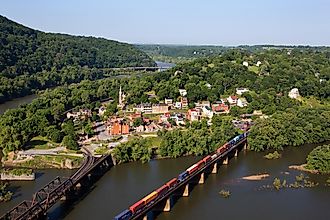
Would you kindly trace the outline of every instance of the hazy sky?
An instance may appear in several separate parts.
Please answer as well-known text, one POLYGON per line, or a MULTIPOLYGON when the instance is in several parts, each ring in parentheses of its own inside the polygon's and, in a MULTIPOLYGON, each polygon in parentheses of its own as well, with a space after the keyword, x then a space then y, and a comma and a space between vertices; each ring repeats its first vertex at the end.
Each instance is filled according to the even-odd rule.
POLYGON ((330 0, 190 0, 1 0, 0 14, 25 25, 42 31, 67 33, 76 35, 97 36, 132 43, 192 44, 240 45, 245 44, 297 44, 320 45, 330 45, 330 0))

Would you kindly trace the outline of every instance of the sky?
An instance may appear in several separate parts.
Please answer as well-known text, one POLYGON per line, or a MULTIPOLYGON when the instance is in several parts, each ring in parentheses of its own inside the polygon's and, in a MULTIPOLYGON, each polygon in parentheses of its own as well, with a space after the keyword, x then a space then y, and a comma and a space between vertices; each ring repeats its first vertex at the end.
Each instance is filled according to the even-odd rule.
POLYGON ((78 35, 102 37, 129 43, 160 44, 207 45, 222 45, 226 46, 266 44, 287 45, 330 45, 330 0, 28 0, 1 0, 0 14, 10 19, 29 27, 48 32, 64 33, 78 35))

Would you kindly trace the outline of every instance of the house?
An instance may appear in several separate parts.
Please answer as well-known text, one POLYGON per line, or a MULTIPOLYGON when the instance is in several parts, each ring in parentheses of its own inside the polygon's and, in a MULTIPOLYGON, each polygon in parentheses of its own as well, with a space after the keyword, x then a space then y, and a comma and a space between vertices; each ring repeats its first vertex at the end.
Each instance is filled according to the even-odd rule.
POLYGON ((141 125, 135 128, 136 130, 136 132, 140 133, 145 131, 144 127, 145 126, 141 125))
POLYGON ((98 114, 101 116, 103 116, 106 111, 106 108, 103 106, 101 106, 98 111, 98 114))
POLYGON ((212 85, 208 83, 207 82, 205 86, 209 89, 211 89, 212 85))
POLYGON ((175 102, 175 108, 180 109, 182 109, 182 106, 181 102, 175 102))
POLYGON ((212 119, 211 118, 213 117, 213 113, 212 109, 208 106, 203 106, 202 109, 202 116, 205 117, 212 119))
POLYGON ((249 89, 247 88, 236 88, 236 93, 237 95, 241 95, 246 92, 249 92, 249 89))
POLYGON ((289 93, 288 96, 292 99, 298 99, 296 98, 300 97, 299 90, 297 88, 293 88, 289 93))
POLYGON ((248 104, 247 100, 244 98, 239 98, 237 101, 237 106, 243 108, 241 107, 246 107, 248 104))
POLYGON ((212 104, 212 111, 216 113, 216 114, 223 113, 229 113, 229 106, 222 102, 223 101, 219 101, 212 104))
POLYGON ((199 121, 201 118, 201 114, 200 110, 196 109, 189 109, 187 113, 187 119, 190 121, 199 121))
POLYGON ((153 104, 152 107, 152 114, 160 114, 168 112, 170 109, 170 107, 166 104, 153 104))
POLYGON ((165 98, 165 102, 164 103, 170 106, 174 105, 173 104, 173 99, 169 99, 165 98))
POLYGON ((179 125, 183 125, 185 124, 184 119, 184 115, 179 113, 177 114, 171 115, 170 119, 171 117, 171 119, 175 120, 176 124, 179 125))
POLYGON ((194 103, 195 105, 195 109, 200 109, 201 111, 203 107, 206 106, 210 108, 211 106, 209 101, 204 101, 200 102, 194 103))
POLYGON ((261 61, 257 61, 256 66, 258 67, 262 64, 261 61))
POLYGON ((243 66, 244 66, 248 67, 249 65, 247 61, 245 61, 243 62, 243 66))
POLYGON ((187 108, 188 106, 188 99, 185 97, 181 97, 181 104, 182 108, 187 108))
POLYGON ((116 135, 129 134, 129 132, 130 126, 124 121, 119 119, 115 121, 110 124, 110 135, 116 135))
POLYGON ((184 89, 179 89, 179 92, 181 96, 186 96, 187 95, 187 91, 184 89))
POLYGON ((236 105, 238 100, 237 96, 231 96, 226 100, 228 101, 230 105, 236 105))

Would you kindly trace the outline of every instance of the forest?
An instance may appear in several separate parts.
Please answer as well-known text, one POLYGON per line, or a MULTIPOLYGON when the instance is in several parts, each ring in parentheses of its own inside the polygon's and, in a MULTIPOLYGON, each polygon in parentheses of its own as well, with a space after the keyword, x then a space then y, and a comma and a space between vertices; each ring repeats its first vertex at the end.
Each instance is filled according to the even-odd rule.
MULTIPOLYGON (((251 91, 243 94, 250 103, 248 107, 233 111, 232 115, 236 117, 241 113, 246 113, 256 110, 261 110, 268 115, 274 115, 266 120, 257 120, 255 126, 251 131, 251 138, 256 137, 256 143, 251 142, 251 148, 255 150, 262 150, 270 148, 279 149, 283 146, 319 142, 329 138, 329 111, 328 107, 330 91, 330 58, 330 54, 326 51, 300 50, 296 49, 291 51, 283 50, 268 50, 252 53, 245 50, 230 50, 219 56, 198 59, 188 64, 181 64, 167 71, 134 75, 124 78, 92 80, 85 80, 76 84, 61 86, 51 90, 47 90, 30 104, 11 110, 0 116, 0 146, 6 152, 24 148, 30 139, 39 135, 43 136, 51 133, 48 127, 55 128, 60 135, 59 142, 65 136, 69 136, 65 141, 69 142, 76 137, 61 126, 65 111, 72 108, 86 107, 92 109, 97 106, 97 100, 112 97, 117 101, 118 93, 120 85, 127 96, 126 100, 128 104, 139 104, 143 102, 157 102, 169 97, 178 100, 180 96, 178 89, 185 88, 191 108, 194 102, 205 100, 212 102, 226 97, 235 93, 235 88, 246 87, 251 91), (287 97, 288 92, 295 87, 299 89, 302 99, 296 100, 287 97), (277 141, 272 146, 265 142, 264 138, 265 134, 277 141), (304 102, 308 98, 315 99, 319 107, 304 102), (151 90, 158 96, 150 100, 147 94, 151 90), (247 61, 253 68, 242 66, 242 61, 247 61), (254 65, 258 60, 262 63, 259 67, 254 65), (273 132, 282 134, 276 137, 272 134, 273 132), (207 82, 212 87, 206 87, 207 82), (300 137, 295 139, 293 135, 300 137), (300 129, 305 130, 299 133, 300 129)), ((212 129, 199 129, 193 133, 177 131, 161 134, 169 140, 184 134, 193 141, 198 139, 195 135, 203 137, 210 132, 212 137, 212 129)), ((170 154, 174 156, 192 153, 190 145, 180 150, 171 152, 164 150, 163 155, 170 154)), ((208 151, 213 148, 212 141, 201 138, 207 145, 207 149, 198 150, 197 154, 208 151)), ((172 143, 164 142, 160 149, 171 149, 172 143)), ((68 75, 76 71, 66 68, 68 75)))
POLYGON ((88 79, 92 80, 104 77, 103 70, 116 67, 143 66, 156 66, 155 62, 147 55, 133 46, 128 44, 101 38, 77 36, 62 34, 46 33, 29 28, 0 16, 0 43, 1 47, 0 54, 0 103, 14 98, 27 95, 39 90, 67 83, 78 82, 84 79, 88 79))

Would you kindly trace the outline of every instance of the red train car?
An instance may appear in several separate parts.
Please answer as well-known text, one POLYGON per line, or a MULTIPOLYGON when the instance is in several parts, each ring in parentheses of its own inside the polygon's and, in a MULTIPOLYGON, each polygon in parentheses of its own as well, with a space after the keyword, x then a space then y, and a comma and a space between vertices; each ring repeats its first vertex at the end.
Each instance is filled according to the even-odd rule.
POLYGON ((204 163, 206 164, 211 161, 211 156, 209 155, 204 158, 203 159, 204 163))
POLYGON ((166 184, 164 185, 155 191, 158 193, 158 196, 163 196, 168 190, 169 188, 166 184))
POLYGON ((130 207, 129 209, 134 213, 135 213, 145 206, 145 202, 142 200, 141 200, 137 202, 131 206, 130 207))
POLYGON ((173 179, 167 182, 166 185, 170 188, 171 188, 176 185, 177 181, 177 178, 173 178, 173 179))

